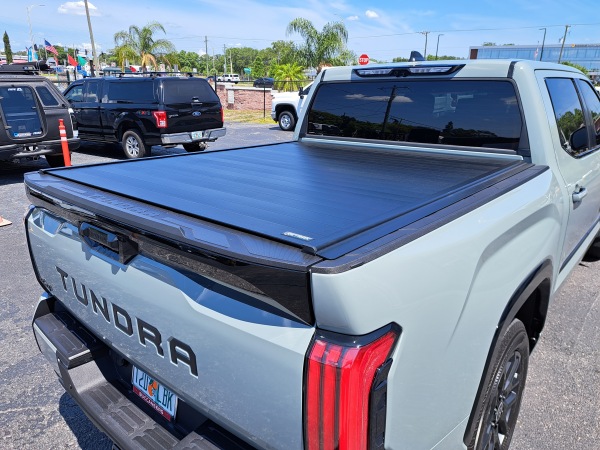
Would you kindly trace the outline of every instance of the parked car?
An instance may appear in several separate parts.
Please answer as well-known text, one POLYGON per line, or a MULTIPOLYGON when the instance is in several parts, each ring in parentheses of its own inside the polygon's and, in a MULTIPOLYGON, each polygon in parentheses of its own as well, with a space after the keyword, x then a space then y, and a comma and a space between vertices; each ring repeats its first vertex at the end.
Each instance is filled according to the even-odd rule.
POLYGON ((274 79, 270 77, 260 77, 262 78, 257 78, 253 83, 253 87, 266 88, 273 88, 274 83, 274 79))
POLYGON ((80 138, 84 140, 107 143, 120 143, 127 158, 139 158, 149 155, 152 145, 171 147, 181 144, 188 151, 204 150, 208 143, 226 135, 226 130, 223 126, 223 110, 219 98, 205 79, 197 77, 172 77, 155 74, 129 74, 129 77, 105 77, 89 78, 72 83, 65 92, 65 96, 72 105, 79 124, 80 138))
POLYGON ((240 79, 239 74, 224 74, 222 75, 217 77, 217 81, 222 82, 232 82, 236 84, 240 81, 240 79))
MULTIPOLYGON (((38 75, 41 66, 38 62, 27 64, 7 64, 0 66, 0 160, 18 162, 29 160, 36 160, 43 156, 51 167, 64 166, 62 146, 59 125, 61 119, 64 125, 69 149, 73 150, 79 147, 79 142, 76 123, 73 119, 73 111, 60 91, 47 78, 38 75)), ((48 70, 47 66, 42 70, 48 70)))
POLYGON ((294 131, 299 115, 300 109, 303 103, 304 98, 309 94, 312 84, 311 83, 302 88, 297 92, 278 92, 272 95, 272 105, 271 116, 274 121, 278 123, 280 128, 285 131, 294 131))

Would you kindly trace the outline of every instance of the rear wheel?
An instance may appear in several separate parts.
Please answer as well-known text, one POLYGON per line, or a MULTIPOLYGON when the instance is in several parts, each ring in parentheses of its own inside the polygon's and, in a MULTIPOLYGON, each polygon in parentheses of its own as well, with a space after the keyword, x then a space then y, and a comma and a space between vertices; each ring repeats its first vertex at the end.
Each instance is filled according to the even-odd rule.
POLYGON ((292 113, 291 112, 286 110, 280 113, 278 119, 278 123, 281 129, 285 131, 291 131, 294 129, 295 125, 295 119, 292 113))
POLYGON ((138 131, 136 130, 128 130, 123 133, 121 142, 123 151, 128 159, 134 159, 141 158, 146 156, 146 146, 138 131))
POLYGON ((193 142, 195 143, 190 143, 182 144, 185 150, 189 152, 194 152, 201 151, 205 150, 208 146, 209 145, 205 142, 193 142))
POLYGON ((49 166, 54 168, 55 167, 61 167, 65 166, 64 158, 62 154, 56 154, 52 155, 45 155, 46 160, 49 166))
POLYGON ((478 417, 476 433, 468 449, 481 450, 504 450, 508 449, 514 432, 524 390, 528 367, 529 347, 528 335, 521 320, 515 319, 497 343, 493 353, 492 364, 489 369, 491 371, 484 394, 478 405, 478 417))

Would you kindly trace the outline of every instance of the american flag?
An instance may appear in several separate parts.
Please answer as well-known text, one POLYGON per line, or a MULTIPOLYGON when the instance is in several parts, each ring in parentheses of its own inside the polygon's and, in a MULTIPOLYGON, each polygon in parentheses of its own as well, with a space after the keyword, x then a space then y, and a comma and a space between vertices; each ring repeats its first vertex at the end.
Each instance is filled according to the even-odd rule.
POLYGON ((58 53, 55 47, 50 44, 46 39, 45 42, 45 50, 58 56, 58 53))

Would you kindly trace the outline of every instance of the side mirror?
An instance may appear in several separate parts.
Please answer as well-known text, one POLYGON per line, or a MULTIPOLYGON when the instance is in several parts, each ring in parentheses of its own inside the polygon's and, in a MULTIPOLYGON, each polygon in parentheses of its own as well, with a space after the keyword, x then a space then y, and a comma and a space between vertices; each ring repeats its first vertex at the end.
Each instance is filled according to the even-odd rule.
POLYGON ((587 127, 581 127, 572 133, 569 139, 569 142, 572 149, 576 151, 581 151, 587 148, 589 143, 588 142, 588 132, 587 127))
POLYGON ((298 93, 299 97, 302 98, 303 98, 304 94, 303 88, 301 87, 300 86, 298 93))

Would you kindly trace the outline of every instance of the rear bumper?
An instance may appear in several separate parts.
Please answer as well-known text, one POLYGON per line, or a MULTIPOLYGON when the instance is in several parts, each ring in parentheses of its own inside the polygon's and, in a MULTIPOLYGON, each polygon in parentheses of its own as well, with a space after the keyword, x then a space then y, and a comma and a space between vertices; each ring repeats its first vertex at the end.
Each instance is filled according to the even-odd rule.
POLYGON ((94 424, 112 439, 120 449, 189 449, 216 450, 220 449, 249 450, 253 448, 185 404, 179 406, 183 420, 176 422, 168 422, 152 410, 134 394, 126 374, 131 372, 131 365, 123 358, 112 351, 81 324, 53 297, 44 296, 39 301, 33 320, 33 331, 40 350, 52 366, 64 387, 94 424))
MULTIPOLYGON (((62 145, 60 140, 55 140, 51 141, 45 141, 41 143, 33 143, 28 145, 22 144, 16 144, 5 146, 0 146, 0 160, 9 160, 26 159, 55 154, 62 154, 62 145)), ((80 140, 77 138, 68 139, 68 146, 71 151, 80 147, 80 140)))
POLYGON ((179 133, 165 134, 161 135, 161 140, 163 145, 169 145, 189 143, 198 142, 210 142, 214 141, 218 138, 226 135, 226 128, 219 128, 206 130, 201 131, 201 137, 192 137, 192 132, 185 132, 179 133))

